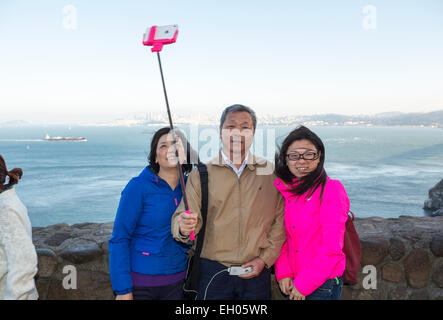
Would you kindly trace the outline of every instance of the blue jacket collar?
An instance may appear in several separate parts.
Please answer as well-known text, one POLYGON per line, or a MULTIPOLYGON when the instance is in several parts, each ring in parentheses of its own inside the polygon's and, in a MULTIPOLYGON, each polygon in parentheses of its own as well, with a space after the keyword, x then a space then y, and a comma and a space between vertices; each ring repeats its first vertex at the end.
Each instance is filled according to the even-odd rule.
MULTIPOLYGON (((147 165, 140 174, 139 177, 148 181, 150 181, 158 184, 162 178, 159 177, 155 172, 151 165, 147 165)), ((185 174, 184 178, 185 184, 187 180, 187 176, 185 174)))
POLYGON ((161 178, 157 175, 151 165, 147 165, 140 174, 139 177, 145 180, 152 182, 158 183, 161 178))

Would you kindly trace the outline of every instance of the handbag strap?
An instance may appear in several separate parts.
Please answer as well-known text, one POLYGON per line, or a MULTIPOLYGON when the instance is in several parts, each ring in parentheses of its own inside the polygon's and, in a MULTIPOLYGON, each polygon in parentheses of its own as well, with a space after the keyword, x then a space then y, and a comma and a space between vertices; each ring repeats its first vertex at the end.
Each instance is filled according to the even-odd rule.
MULTIPOLYGON (((323 196, 325 185, 326 184, 322 184, 320 199, 320 205, 322 202, 323 196)), ((355 216, 353 212, 351 211, 349 211, 348 216, 349 214, 352 215, 348 217, 352 220, 350 221, 354 221, 355 216)))
POLYGON ((200 162, 197 166, 200 176, 201 190, 202 204, 201 208, 202 224, 200 231, 197 236, 197 241, 195 253, 195 256, 199 256, 202 250, 204 237, 206 226, 207 215, 208 207, 208 173, 207 168, 205 164, 200 162))

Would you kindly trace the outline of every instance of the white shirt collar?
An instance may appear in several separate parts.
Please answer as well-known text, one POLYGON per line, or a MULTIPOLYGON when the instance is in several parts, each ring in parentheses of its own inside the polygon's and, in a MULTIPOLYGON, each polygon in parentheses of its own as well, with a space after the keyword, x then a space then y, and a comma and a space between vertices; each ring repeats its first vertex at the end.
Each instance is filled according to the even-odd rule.
POLYGON ((250 152, 247 152, 246 156, 240 168, 237 168, 234 164, 224 153, 222 149, 221 150, 221 154, 224 160, 234 171, 237 175, 239 179, 241 175, 247 164, 249 153, 250 152))

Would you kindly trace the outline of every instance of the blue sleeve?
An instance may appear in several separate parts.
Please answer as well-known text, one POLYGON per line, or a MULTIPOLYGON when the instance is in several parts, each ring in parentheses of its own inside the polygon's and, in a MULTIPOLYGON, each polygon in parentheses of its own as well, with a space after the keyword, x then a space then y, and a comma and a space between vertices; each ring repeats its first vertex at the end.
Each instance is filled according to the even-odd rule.
POLYGON ((109 241, 109 262, 111 282, 114 293, 118 295, 124 294, 132 292, 132 279, 130 273, 130 245, 133 233, 135 229, 141 212, 143 208, 143 191, 141 186, 134 178, 130 181, 122 192, 113 228, 113 233, 109 241))

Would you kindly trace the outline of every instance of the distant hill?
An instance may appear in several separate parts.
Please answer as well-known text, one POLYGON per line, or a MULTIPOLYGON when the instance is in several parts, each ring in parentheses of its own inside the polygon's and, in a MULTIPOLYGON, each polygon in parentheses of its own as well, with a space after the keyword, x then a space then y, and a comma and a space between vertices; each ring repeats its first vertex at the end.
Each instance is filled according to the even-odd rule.
POLYGON ((299 117, 305 122, 321 122, 327 125, 357 125, 359 124, 364 125, 391 126, 426 126, 443 127, 443 110, 425 113, 403 113, 393 112, 381 113, 373 115, 355 115, 351 116, 335 114, 327 114, 307 116, 299 117))
POLYGON ((378 120, 379 123, 383 123, 385 125, 422 125, 429 126, 433 125, 438 126, 443 126, 443 110, 439 110, 441 111, 437 111, 426 113, 414 113, 398 114, 390 116, 381 116, 378 120))
MULTIPOLYGON (((415 126, 436 127, 443 128, 443 110, 424 113, 411 113, 389 112, 380 113, 372 115, 344 115, 329 113, 330 114, 310 115, 266 115, 258 118, 259 123, 263 125, 292 125, 296 123, 307 125, 330 126, 415 126)), ((77 125, 96 126, 135 126, 156 125, 160 124, 165 126, 169 124, 165 113, 161 112, 155 113, 150 112, 147 116, 143 117, 138 114, 131 114, 126 117, 112 121, 108 121, 97 123, 90 122, 84 123, 80 123, 77 125)), ((176 124, 218 125, 219 121, 218 115, 174 114, 174 120, 176 124)), ((0 121, 0 127, 16 127, 34 125, 38 125, 27 121, 19 120, 17 121, 0 121)))
POLYGON ((32 124, 31 122, 22 120, 13 120, 9 121, 0 121, 0 127, 15 127, 28 126, 32 124))

